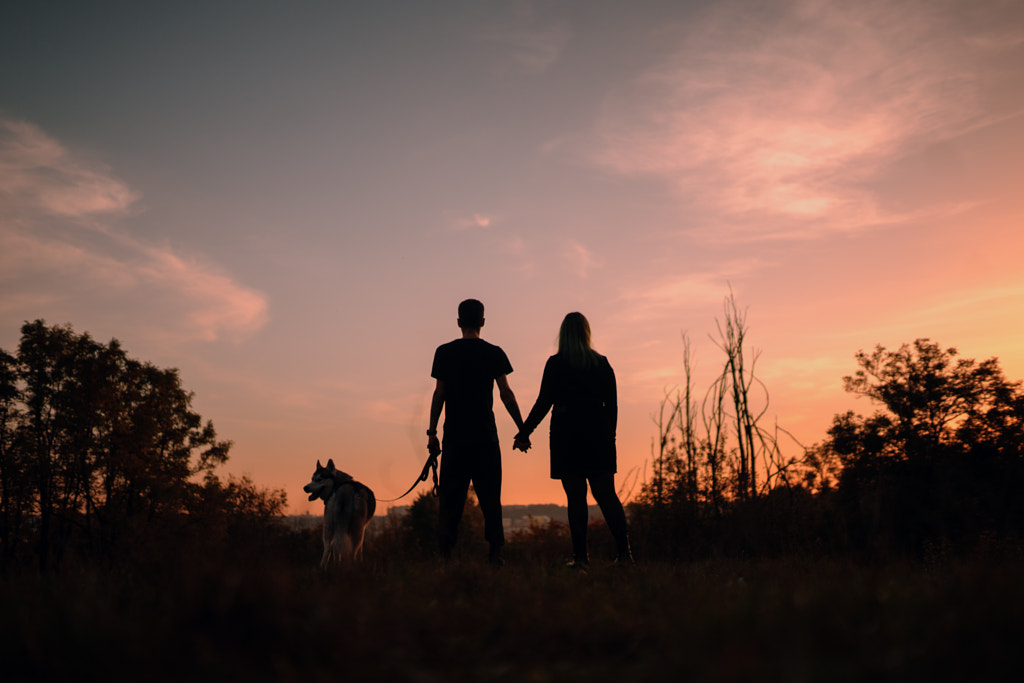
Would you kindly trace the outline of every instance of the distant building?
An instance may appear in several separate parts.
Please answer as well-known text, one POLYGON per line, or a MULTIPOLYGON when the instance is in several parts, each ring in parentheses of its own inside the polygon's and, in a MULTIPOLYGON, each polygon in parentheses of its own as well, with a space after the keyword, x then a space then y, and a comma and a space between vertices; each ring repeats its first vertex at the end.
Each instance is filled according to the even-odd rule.
POLYGON ((513 532, 528 529, 532 526, 537 526, 546 527, 552 520, 551 516, 541 515, 528 515, 511 518, 503 518, 504 527, 506 532, 513 532))

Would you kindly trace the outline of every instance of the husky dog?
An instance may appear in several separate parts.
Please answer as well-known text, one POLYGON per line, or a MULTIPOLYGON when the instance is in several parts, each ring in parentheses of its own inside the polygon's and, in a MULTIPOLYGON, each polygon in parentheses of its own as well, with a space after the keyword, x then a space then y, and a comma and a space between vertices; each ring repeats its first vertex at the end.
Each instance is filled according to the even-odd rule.
POLYGON ((310 501, 320 498, 325 501, 323 535, 324 549, 320 567, 326 569, 332 560, 339 562, 361 558, 365 529, 374 515, 376 502, 373 492, 366 486, 356 481, 348 474, 337 469, 330 458, 325 468, 318 460, 311 482, 304 486, 304 491, 309 494, 310 501))

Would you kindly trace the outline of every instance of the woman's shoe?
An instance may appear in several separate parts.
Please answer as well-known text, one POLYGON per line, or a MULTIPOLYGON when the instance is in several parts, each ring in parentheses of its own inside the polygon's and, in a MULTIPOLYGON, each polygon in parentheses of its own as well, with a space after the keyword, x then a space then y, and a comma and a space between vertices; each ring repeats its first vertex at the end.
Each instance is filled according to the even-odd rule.
POLYGON ((613 562, 614 566, 629 567, 635 566, 635 561, 632 555, 631 550, 627 547, 625 550, 619 553, 613 562))

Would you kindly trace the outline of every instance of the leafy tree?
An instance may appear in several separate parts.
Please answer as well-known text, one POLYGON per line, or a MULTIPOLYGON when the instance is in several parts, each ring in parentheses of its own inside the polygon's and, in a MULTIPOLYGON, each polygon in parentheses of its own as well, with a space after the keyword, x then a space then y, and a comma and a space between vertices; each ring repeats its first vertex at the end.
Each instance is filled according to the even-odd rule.
POLYGON ((1000 402, 1012 397, 1015 388, 1006 382, 995 358, 979 363, 970 359, 958 359, 956 348, 943 349, 926 339, 918 339, 911 345, 905 344, 895 351, 888 351, 879 344, 870 355, 862 351, 855 356, 860 368, 854 375, 844 377, 844 387, 849 392, 865 396, 884 407, 885 413, 876 413, 873 429, 883 432, 897 456, 913 457, 933 454, 943 447, 958 443, 958 428, 970 421, 976 422, 1000 402))
POLYGON ((870 417, 849 412, 835 417, 823 449, 839 458, 843 466, 838 484, 857 537, 862 541, 889 542, 920 549, 925 543, 938 541, 970 545, 984 532, 1018 533, 1024 529, 1019 493, 1024 480, 1024 398, 1020 383, 1007 382, 995 358, 980 362, 959 358, 956 348, 945 349, 925 338, 891 352, 879 345, 870 353, 857 353, 858 372, 843 378, 845 390, 868 398, 879 407, 870 417))
POLYGON ((231 442, 218 440, 214 427, 191 409, 193 394, 183 389, 177 370, 165 369, 129 358, 116 339, 104 345, 65 326, 48 327, 41 319, 23 326, 17 357, 4 353, 0 358, 0 539, 9 557, 26 514, 37 515, 36 551, 42 567, 58 561, 67 549, 104 554, 136 546, 158 520, 165 525, 188 514, 194 522, 200 511, 245 509, 260 518, 282 512, 285 494, 260 492, 247 479, 221 484, 214 471, 227 460, 231 442))
POLYGON ((26 511, 29 503, 27 467, 23 449, 18 444, 19 433, 18 428, 23 419, 23 410, 21 406, 21 393, 18 387, 18 370, 17 359, 0 349, 0 547, 5 561, 13 557, 16 538, 20 537, 26 511))

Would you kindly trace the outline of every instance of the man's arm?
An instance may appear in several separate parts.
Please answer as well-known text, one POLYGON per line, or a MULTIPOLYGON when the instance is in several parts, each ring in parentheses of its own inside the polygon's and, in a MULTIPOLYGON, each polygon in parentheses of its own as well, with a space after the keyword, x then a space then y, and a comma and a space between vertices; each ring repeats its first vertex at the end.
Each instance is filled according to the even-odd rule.
POLYGON ((499 396, 516 425, 517 429, 522 430, 523 426, 523 421, 519 407, 515 396, 509 384, 507 375, 500 375, 496 379, 499 392, 499 396))
POLYGON ((445 400, 445 388, 443 380, 437 379, 431 402, 428 432, 428 452, 432 455, 436 455, 440 453, 440 443, 437 433, 437 427, 445 400))

